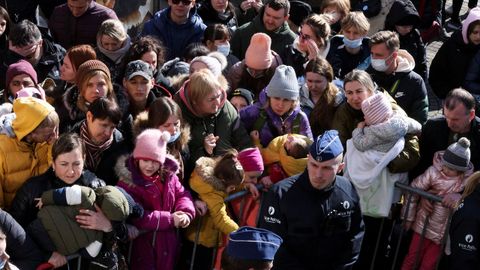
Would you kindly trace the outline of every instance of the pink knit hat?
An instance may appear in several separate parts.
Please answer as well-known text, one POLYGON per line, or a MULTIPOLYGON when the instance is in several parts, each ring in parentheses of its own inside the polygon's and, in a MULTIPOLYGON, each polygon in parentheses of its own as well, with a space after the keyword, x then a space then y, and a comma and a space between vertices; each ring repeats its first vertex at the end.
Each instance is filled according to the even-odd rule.
POLYGON ((254 147, 256 148, 249 148, 245 149, 240 152, 239 152, 237 157, 245 172, 256 171, 262 171, 264 170, 264 166, 261 154, 258 148, 254 147))
POLYGON ((252 36, 249 45, 245 54, 245 64, 249 67, 254 69, 261 70, 266 69, 270 67, 272 63, 272 53, 270 48, 271 46, 271 38, 267 34, 261 33, 257 33, 252 36))
POLYGON ((393 113, 392 107, 389 101, 386 96, 382 93, 378 93, 363 101, 361 107, 364 114, 364 118, 367 125, 373 125, 381 123, 387 120, 392 117, 393 113))
POLYGON ((167 132, 162 132, 157 129, 146 129, 139 135, 136 140, 136 145, 133 154, 134 159, 152 160, 163 164, 165 160, 166 154, 166 145, 171 135, 167 132))

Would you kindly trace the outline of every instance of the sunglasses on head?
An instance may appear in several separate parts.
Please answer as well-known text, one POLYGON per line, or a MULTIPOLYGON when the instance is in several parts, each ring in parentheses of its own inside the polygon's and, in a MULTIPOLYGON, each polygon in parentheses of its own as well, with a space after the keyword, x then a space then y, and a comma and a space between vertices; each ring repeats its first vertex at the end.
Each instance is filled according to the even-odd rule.
POLYGON ((178 5, 181 1, 183 4, 184 5, 190 5, 192 2, 192 0, 172 0, 172 3, 176 5, 178 5))

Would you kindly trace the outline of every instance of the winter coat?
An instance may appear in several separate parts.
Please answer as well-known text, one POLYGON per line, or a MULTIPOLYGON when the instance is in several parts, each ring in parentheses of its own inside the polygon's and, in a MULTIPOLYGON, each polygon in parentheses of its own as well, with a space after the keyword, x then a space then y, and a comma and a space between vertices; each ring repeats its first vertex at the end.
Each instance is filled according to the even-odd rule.
POLYGON ((28 178, 44 173, 49 167, 51 163, 50 152, 51 154, 51 146, 45 142, 40 144, 40 143, 29 144, 23 141, 19 141, 17 137, 12 138, 2 134, 0 138, 0 207, 3 209, 9 209, 13 199, 17 191, 28 178))
POLYGON ((264 6, 259 14, 250 22, 243 25, 237 29, 230 42, 231 46, 232 53, 240 59, 244 59, 246 51, 250 43, 251 37, 256 33, 261 32, 266 34, 270 36, 271 40, 271 49, 279 54, 289 45, 291 45, 296 37, 296 35, 289 27, 287 21, 275 31, 268 31, 263 24, 264 6))
POLYGON ((480 214, 478 210, 480 206, 480 185, 477 185, 474 191, 470 195, 465 198, 453 215, 451 221, 449 229, 451 257, 450 255, 450 265, 449 270, 454 270, 458 269, 467 270, 477 270, 480 263, 480 233, 479 229, 480 225, 480 214))
POLYGON ((303 140, 307 143, 308 147, 312 144, 312 139, 302 135, 296 134, 287 134, 274 138, 265 149, 260 146, 258 146, 261 152, 265 167, 266 166, 278 162, 279 162, 282 168, 288 176, 292 176, 300 173, 304 171, 307 165, 307 158, 299 158, 297 159, 288 155, 287 151, 285 149, 285 144, 288 140, 288 136, 293 136, 303 140))
MULTIPOLYGON (((50 78, 58 82, 60 81, 60 68, 63 62, 64 57, 66 52, 64 48, 57 44, 52 42, 47 38, 43 38, 43 54, 38 63, 34 67, 37 74, 38 83, 42 83, 46 78, 50 78)), ((6 89, 6 72, 9 66, 10 65, 21 60, 27 60, 26 58, 10 50, 7 50, 6 55, 2 55, 0 58, 3 59, 2 65, 0 65, 0 85, 1 89, 6 89)))
POLYGON ((232 35, 238 27, 237 17, 236 15, 237 11, 232 3, 228 3, 225 13, 221 14, 213 8, 211 4, 211 0, 207 0, 202 2, 202 3, 198 9, 198 14, 202 19, 205 25, 221 24, 226 25, 232 35))
POLYGON ((465 137, 470 140, 470 148, 471 156, 470 160, 473 164, 475 171, 480 169, 480 118, 475 117, 470 124, 470 131, 465 134, 455 134, 451 132, 444 116, 442 116, 428 120, 422 129, 422 133, 420 137, 420 154, 421 158, 419 163, 411 173, 411 178, 417 176, 425 171, 432 163, 435 152, 447 149, 449 145, 453 143, 462 137, 465 137))
POLYGON ((143 206, 144 210, 143 217, 132 220, 133 225, 143 232, 133 241, 131 261, 131 265, 132 269, 144 269, 173 270, 179 249, 180 241, 177 237, 172 214, 177 211, 183 211, 189 216, 191 221, 195 216, 195 209, 190 194, 182 185, 179 181, 176 175, 178 168, 178 163, 173 156, 167 155, 163 167, 163 173, 161 177, 161 182, 152 182, 144 178, 138 168, 133 157, 124 156, 118 160, 116 167, 116 172, 120 180, 117 184, 130 194, 136 202, 143 206))
POLYGON ((351 71, 354 69, 358 69, 365 70, 369 67, 371 61, 370 54, 370 46, 369 44, 370 40, 367 36, 362 39, 362 43, 360 51, 356 54, 352 54, 347 51, 343 42, 344 35, 337 35, 332 37, 330 41, 331 46, 328 54, 326 58, 331 65, 333 69, 334 73, 334 77, 342 79, 351 71))
POLYGON ((165 60, 170 60, 176 57, 182 57, 185 49, 189 44, 201 41, 206 27, 202 20, 202 18, 198 15, 195 7, 190 10, 189 16, 187 22, 179 25, 171 20, 170 17, 171 8, 169 7, 155 13, 154 17, 144 24, 141 36, 152 35, 160 39, 160 40, 167 50, 165 60))
MULTIPOLYGON (((463 191, 466 178, 473 173, 473 165, 470 161, 467 171, 462 175, 454 177, 446 176, 442 171, 444 150, 435 153, 433 160, 433 165, 428 168, 423 174, 415 178, 409 186, 426 191, 431 194, 442 197, 447 194, 452 193, 459 193, 463 191)), ((442 202, 432 202, 433 210, 431 213, 420 203, 418 203, 419 195, 412 195, 410 203, 404 206, 404 211, 408 211, 407 221, 412 221, 412 230, 421 235, 425 225, 425 220, 428 216, 429 220, 425 235, 425 237, 440 245, 444 236, 445 229, 448 225, 448 218, 451 211, 446 207, 442 206, 442 202)))
MULTIPOLYGON (((35 270, 38 265, 44 261, 44 257, 40 250, 23 228, 10 214, 3 210, 0 210, 0 226, 8 241, 6 252, 11 256, 9 261, 11 262, 20 269, 25 270, 35 270)), ((16 267, 11 269, 17 269, 16 267)))
POLYGON ((475 55, 471 61, 466 73, 464 82, 463 87, 469 92, 475 95, 480 95, 480 51, 478 51, 475 55))
POLYGON ((398 34, 400 41, 400 48, 409 52, 415 60, 415 67, 413 70, 425 80, 427 79, 427 69, 426 48, 419 31, 416 27, 420 21, 420 17, 413 3, 409 0, 396 0, 393 4, 385 20, 385 30, 396 31, 395 25, 405 19, 409 19, 410 21, 415 22, 414 27, 409 34, 403 35, 398 34))
POLYGON ((246 148, 253 147, 253 144, 237 113, 236 109, 226 99, 226 95, 223 95, 223 99, 221 102, 219 111, 215 114, 210 116, 201 116, 196 113, 194 107, 188 97, 188 82, 180 90, 175 97, 176 102, 181 107, 183 119, 190 125, 191 139, 188 145, 190 152, 190 156, 186 165, 185 177, 189 177, 193 169, 196 160, 203 156, 208 156, 204 149, 204 139, 209 133, 219 137, 213 150, 213 156, 218 156, 224 154, 230 149, 234 148, 240 151, 246 148))
POLYGON ((266 70, 264 76, 257 78, 253 78, 246 70, 245 60, 238 62, 231 67, 226 77, 228 81, 231 90, 234 90, 238 88, 242 88, 246 89, 250 91, 254 94, 256 99, 258 99, 260 93, 269 83, 274 74, 277 67, 283 64, 282 60, 276 52, 272 51, 272 55, 273 59, 271 66, 266 70))
POLYGON ((345 177, 337 176, 331 186, 321 190, 316 189, 312 186, 308 177, 308 171, 305 169, 304 173, 288 178, 275 184, 263 198, 259 221, 259 227, 272 231, 282 237, 283 241, 274 258, 274 269, 282 270, 299 269, 351 269, 358 258, 364 233, 364 227, 360 207, 359 198, 352 184, 345 177))
MULTIPOLYGON (((95 170, 91 171, 100 178, 104 180, 107 185, 117 185, 118 178, 115 173, 114 168, 118 158, 123 155, 127 154, 129 150, 122 134, 118 129, 114 129, 113 134, 113 139, 112 143, 109 148, 105 150, 102 154, 99 162, 95 170)), ((75 133, 80 134, 80 129, 83 121, 78 123, 72 128, 71 132, 75 133)))
MULTIPOLYGON (((30 178, 18 191, 12 203, 12 206, 10 212, 15 219, 25 228, 34 220, 36 219, 38 211, 36 198, 40 198, 45 191, 56 189, 68 186, 72 186, 67 184, 62 180, 56 177, 55 173, 51 167, 44 173, 38 176, 30 178)), ((101 186, 105 186, 105 182, 97 177, 91 172, 87 170, 84 170, 81 176, 72 185, 76 184, 77 185, 89 187, 95 189, 101 186)))
POLYGON ((462 24, 462 29, 453 33, 442 45, 435 55, 430 66, 429 78, 429 82, 433 91, 440 99, 444 99, 449 91, 455 88, 460 87, 464 84, 465 75, 470 64, 475 55, 478 51, 480 47, 469 42, 466 32, 470 23, 480 19, 480 14, 474 14, 470 13, 469 20, 465 20, 462 24))
POLYGON ((419 29, 427 29, 433 25, 431 24, 435 21, 442 25, 442 7, 440 2, 436 0, 412 0, 414 5, 419 12, 420 22, 419 29))
MULTIPOLYGON (((352 137, 352 132, 357 126, 359 122, 364 121, 363 111, 357 110, 353 108, 346 102, 340 105, 335 114, 332 124, 332 129, 338 130, 340 139, 346 150, 346 141, 352 137)), ((417 165, 420 159, 418 139, 416 135, 407 134, 405 137, 405 146, 403 150, 388 166, 390 172, 394 173, 407 172, 417 165)), ((405 116, 405 113, 390 96, 388 96, 392 104, 392 108, 394 112, 401 114, 405 116)), ((384 94, 389 95, 385 91, 384 94)))
POLYGON ((205 247, 211 248, 215 247, 221 242, 222 238, 219 234, 228 235, 240 227, 231 219, 227 213, 227 207, 224 201, 227 196, 226 189, 227 187, 222 179, 216 178, 213 174, 213 170, 215 166, 215 160, 207 157, 202 157, 196 161, 196 167, 190 179, 190 187, 198 194, 199 198, 207 204, 208 212, 201 218, 196 220, 187 228, 186 235, 188 240, 195 242, 195 235, 198 222, 202 222, 197 243, 205 247))
POLYGON ((395 145, 398 140, 402 138, 407 134, 421 134, 421 124, 414 120, 414 119, 397 114, 396 114, 385 122, 360 128, 355 128, 352 134, 352 138, 353 144, 359 151, 363 152, 369 150, 374 150, 382 152, 387 152, 395 145))
POLYGON ((89 6, 85 13, 78 17, 73 16, 67 4, 60 5, 55 8, 48 22, 48 28, 50 29, 53 39, 66 49, 68 49, 73 46, 83 44, 88 44, 95 47, 96 43, 96 37, 101 24, 108 19, 118 19, 118 18, 114 11, 95 2, 96 1, 91 1, 89 6))
POLYGON ((398 64, 397 69, 391 74, 387 74, 384 72, 380 72, 375 70, 371 67, 366 71, 370 73, 375 83, 376 83, 382 88, 388 91, 388 92, 395 100, 400 107, 406 112, 408 116, 416 120, 423 125, 426 122, 428 114, 428 99, 426 87, 422 77, 413 71, 415 65, 415 61, 407 51, 399 49, 397 58, 398 64))
POLYGON ((283 119, 272 111, 271 107, 263 108, 260 103, 256 103, 245 108, 240 111, 240 117, 246 128, 249 133, 253 130, 258 129, 261 145, 265 148, 275 137, 289 133, 294 133, 303 135, 313 140, 313 137, 308 118, 305 113, 301 111, 300 106, 296 106, 294 109, 287 113, 288 115, 283 119), (256 127, 259 120, 264 122, 260 127, 256 127))

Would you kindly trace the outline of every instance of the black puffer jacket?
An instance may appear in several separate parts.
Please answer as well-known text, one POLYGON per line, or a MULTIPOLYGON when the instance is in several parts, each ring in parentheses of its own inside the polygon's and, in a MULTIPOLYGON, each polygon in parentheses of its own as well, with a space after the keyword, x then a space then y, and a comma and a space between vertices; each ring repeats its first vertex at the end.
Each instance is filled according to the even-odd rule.
POLYGON ((211 4, 211 0, 204 0, 198 10, 198 13, 206 25, 221 24, 226 25, 232 35, 238 26, 237 18, 236 13, 237 12, 233 4, 229 3, 225 12, 225 13, 221 14, 213 8, 211 4))
POLYGON ((403 21, 413 22, 414 27, 411 32, 406 35, 399 35, 400 41, 400 48, 408 51, 415 60, 415 66, 414 71, 420 75, 425 81, 427 78, 427 68, 426 49, 419 32, 416 28, 420 22, 420 18, 416 9, 412 2, 409 0, 396 0, 393 4, 385 20, 385 30, 396 31, 394 26, 403 21))
POLYGON ((0 227, 5 234, 7 239, 7 247, 6 252, 11 256, 10 261, 21 270, 34 270, 44 260, 43 255, 40 250, 27 234, 20 224, 9 214, 7 212, 0 209, 0 227))
MULTIPOLYGON (((56 176, 52 168, 51 168, 44 173, 44 174, 31 178, 19 189, 12 203, 10 211, 11 215, 25 228, 37 217, 38 209, 36 206, 37 202, 34 198, 40 198, 43 192, 46 191, 63 187, 68 186, 65 182, 58 178, 56 176)), ((74 184, 90 187, 94 189, 105 185, 105 182, 97 177, 91 172, 85 170, 82 175, 74 184)))

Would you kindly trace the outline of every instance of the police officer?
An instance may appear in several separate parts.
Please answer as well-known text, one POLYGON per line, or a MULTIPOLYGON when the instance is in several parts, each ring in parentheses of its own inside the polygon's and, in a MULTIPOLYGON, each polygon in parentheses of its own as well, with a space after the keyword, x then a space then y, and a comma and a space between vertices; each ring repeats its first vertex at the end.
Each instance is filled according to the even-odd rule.
POLYGON ((343 149, 337 130, 329 130, 316 138, 310 149, 306 170, 301 174, 286 179, 274 185, 267 194, 263 202, 260 214, 259 227, 267 229, 279 235, 284 241, 275 256, 273 270, 287 269, 291 270, 310 269, 351 269, 358 257, 364 232, 364 227, 357 193, 351 183, 343 177, 337 175, 343 168, 343 149))

